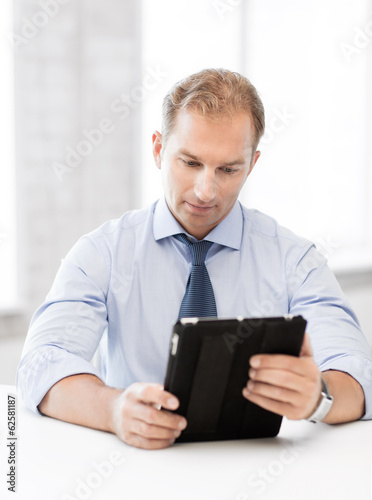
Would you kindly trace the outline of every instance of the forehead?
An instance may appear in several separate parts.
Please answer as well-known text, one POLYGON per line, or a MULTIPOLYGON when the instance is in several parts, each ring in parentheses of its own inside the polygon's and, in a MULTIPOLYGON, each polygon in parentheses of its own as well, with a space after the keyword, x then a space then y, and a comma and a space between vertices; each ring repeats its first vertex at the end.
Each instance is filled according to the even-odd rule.
POLYGON ((205 116, 196 111, 187 109, 179 110, 176 116, 173 128, 167 140, 168 145, 173 149, 185 147, 195 154, 210 153, 214 151, 218 153, 229 155, 238 153, 245 156, 251 153, 254 136, 254 129, 251 117, 245 112, 238 112, 230 116, 218 114, 220 115, 205 116))

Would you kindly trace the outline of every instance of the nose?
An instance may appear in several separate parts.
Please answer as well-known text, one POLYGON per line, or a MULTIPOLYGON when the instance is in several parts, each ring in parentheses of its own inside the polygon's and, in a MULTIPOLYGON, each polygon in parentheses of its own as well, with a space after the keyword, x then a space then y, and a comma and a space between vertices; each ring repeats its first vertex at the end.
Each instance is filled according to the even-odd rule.
POLYGON ((207 203, 211 201, 215 198, 217 189, 216 183, 215 174, 214 170, 205 167, 200 171, 199 171, 195 182, 194 189, 195 194, 202 202, 207 203))

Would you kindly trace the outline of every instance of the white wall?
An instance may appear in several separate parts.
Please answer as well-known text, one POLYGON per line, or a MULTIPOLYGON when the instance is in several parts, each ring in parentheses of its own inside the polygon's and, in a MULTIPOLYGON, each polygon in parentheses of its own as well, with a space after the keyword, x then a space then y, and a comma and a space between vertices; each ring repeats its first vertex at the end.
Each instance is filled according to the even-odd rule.
POLYGON ((363 331, 372 349, 372 271, 367 271, 353 274, 346 274, 337 276, 339 282, 344 292, 356 313, 361 325, 363 331))
MULTIPOLYGON (((32 313, 48 292, 61 259, 80 236, 98 226, 107 219, 118 217, 126 210, 136 207, 140 162, 140 149, 137 144, 140 128, 140 106, 122 119, 110 107, 121 94, 130 92, 141 80, 140 41, 140 3, 135 0, 105 0, 105 9, 99 0, 88 0, 61 4, 57 14, 49 18, 44 26, 37 29, 32 38, 22 37, 26 41, 15 48, 17 179, 19 289, 21 297, 19 313, 0 317, 0 336, 24 335, 32 313), (67 146, 84 152, 85 131, 96 129, 105 124, 105 133, 96 133, 91 138, 97 144, 79 165, 75 159, 76 167, 63 174, 57 165, 58 177, 53 167, 57 162, 69 166, 66 162, 67 146)), ((31 33, 31 24, 42 24, 45 19, 38 2, 31 0, 19 0, 16 5, 14 33, 20 36, 31 33)))

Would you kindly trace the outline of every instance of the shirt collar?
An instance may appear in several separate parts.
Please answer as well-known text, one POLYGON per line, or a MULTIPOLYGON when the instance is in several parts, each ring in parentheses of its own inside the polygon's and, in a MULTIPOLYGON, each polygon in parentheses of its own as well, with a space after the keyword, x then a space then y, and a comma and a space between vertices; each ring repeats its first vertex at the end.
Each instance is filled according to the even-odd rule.
MULTIPOLYGON (((236 201, 232 209, 228 215, 207 235, 206 239, 215 243, 235 249, 239 250, 241 245, 243 224, 243 217, 240 202, 236 201)), ((154 218, 153 227, 154 237, 156 241, 177 234, 186 232, 173 216, 168 207, 164 196, 155 204, 154 211, 154 218)))

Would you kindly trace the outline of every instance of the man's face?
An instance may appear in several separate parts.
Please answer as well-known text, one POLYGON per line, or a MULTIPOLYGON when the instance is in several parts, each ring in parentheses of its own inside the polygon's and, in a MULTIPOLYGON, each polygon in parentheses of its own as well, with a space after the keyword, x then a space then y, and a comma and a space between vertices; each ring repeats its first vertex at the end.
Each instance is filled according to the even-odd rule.
POLYGON ((164 191, 168 206, 173 215, 187 232, 198 239, 204 238, 232 209, 242 187, 260 154, 257 151, 252 159, 253 128, 249 114, 239 113, 230 118, 217 119, 213 120, 194 111, 182 110, 177 116, 173 131, 169 136, 165 145, 162 144, 162 137, 159 132, 153 133, 153 152, 157 167, 161 170, 164 191))

